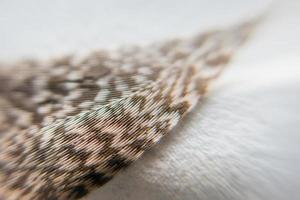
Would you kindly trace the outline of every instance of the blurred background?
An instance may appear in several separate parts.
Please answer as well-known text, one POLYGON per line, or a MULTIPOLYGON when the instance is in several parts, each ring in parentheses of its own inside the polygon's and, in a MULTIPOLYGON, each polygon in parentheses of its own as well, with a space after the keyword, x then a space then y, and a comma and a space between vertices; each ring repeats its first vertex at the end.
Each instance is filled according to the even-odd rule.
POLYGON ((19 1, 15 0, 0 0, 0 62, 12 62, 25 58, 46 59, 73 53, 81 55, 100 48, 114 48, 120 46, 134 44, 145 44, 170 38, 187 36, 206 30, 225 27, 267 12, 266 17, 247 44, 240 50, 224 75, 213 85, 207 98, 187 119, 159 144, 134 164, 102 188, 90 195, 87 199, 102 199, 117 200, 142 199, 147 200, 168 199, 207 200, 230 199, 241 200, 271 199, 282 200, 286 199, 299 200, 300 190, 300 51, 300 0, 226 0, 222 1, 214 0, 155 0, 151 1, 141 0, 112 0, 108 1, 96 0, 54 0, 50 1, 36 0, 19 1))
POLYGON ((79 53, 94 49, 112 47, 121 45, 152 42, 156 40, 193 34, 206 29, 229 25, 227 23, 234 23, 250 17, 262 12, 269 4, 271 0, 247 0, 243 1, 235 0, 218 1, 218 0, 207 1, 201 0, 155 0, 151 1, 141 0, 112 0, 106 1, 100 0, 89 0, 85 1, 77 0, 57 0, 47 1, 31 0, 27 1, 9 0, 0 0, 0 42, 1 46, 0 53, 0 58, 39 57, 52 57, 58 55, 75 52, 79 53))

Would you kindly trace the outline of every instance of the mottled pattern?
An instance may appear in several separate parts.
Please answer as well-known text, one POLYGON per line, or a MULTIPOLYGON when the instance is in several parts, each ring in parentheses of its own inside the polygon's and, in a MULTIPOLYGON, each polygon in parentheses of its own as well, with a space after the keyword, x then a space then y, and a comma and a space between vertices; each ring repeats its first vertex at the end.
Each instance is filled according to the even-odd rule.
POLYGON ((46 62, 30 61, 25 61, 8 66, 3 64, 0 69, 0 171, 0 199, 17 200, 21 199, 30 200, 78 199, 84 196, 94 188, 102 185, 111 179, 114 174, 140 157, 146 149, 150 148, 175 126, 182 117, 191 110, 205 93, 208 83, 220 74, 224 66, 229 60, 232 54, 246 38, 253 24, 247 23, 227 30, 209 32, 185 39, 162 42, 144 47, 127 47, 112 51, 103 51, 95 52, 83 58, 74 57, 70 56, 46 62))

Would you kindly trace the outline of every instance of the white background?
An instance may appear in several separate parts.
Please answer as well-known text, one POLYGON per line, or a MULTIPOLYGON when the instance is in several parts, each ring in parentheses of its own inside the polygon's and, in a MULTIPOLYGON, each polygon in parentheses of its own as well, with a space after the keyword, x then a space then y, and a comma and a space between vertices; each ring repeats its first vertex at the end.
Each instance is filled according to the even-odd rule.
POLYGON ((221 25, 226 25, 226 23, 239 21, 243 18, 255 15, 265 7, 270 0, 227 0, 223 1, 215 0, 206 1, 202 0, 109 0, 53 0, 49 1, 45 0, 29 0, 25 1, 15 0, 0 0, 0 59, 6 59, 24 57, 46 57, 61 56, 62 53, 76 53, 85 52, 91 49, 113 47, 126 44, 150 42, 156 40, 184 35, 193 34, 204 29, 215 27, 221 25))

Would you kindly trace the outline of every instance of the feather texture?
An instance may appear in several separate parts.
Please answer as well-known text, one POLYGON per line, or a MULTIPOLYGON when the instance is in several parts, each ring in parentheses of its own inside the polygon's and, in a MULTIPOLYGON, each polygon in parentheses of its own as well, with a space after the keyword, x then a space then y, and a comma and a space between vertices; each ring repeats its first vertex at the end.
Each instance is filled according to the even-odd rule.
POLYGON ((254 24, 252 22, 236 26, 229 29, 209 32, 185 39, 162 42, 143 47, 131 47, 121 48, 115 51, 101 51, 95 52, 84 58, 79 59, 71 56, 46 62, 32 61, 21 62, 9 67, 5 66, 0 69, 0 124, 0 132, 1 136, 0 147, 0 195, 5 199, 77 199, 86 195, 89 191, 106 183, 119 171, 140 157, 144 151, 150 148, 175 126, 196 104, 206 92, 207 85, 220 74, 236 49, 245 41, 254 24))

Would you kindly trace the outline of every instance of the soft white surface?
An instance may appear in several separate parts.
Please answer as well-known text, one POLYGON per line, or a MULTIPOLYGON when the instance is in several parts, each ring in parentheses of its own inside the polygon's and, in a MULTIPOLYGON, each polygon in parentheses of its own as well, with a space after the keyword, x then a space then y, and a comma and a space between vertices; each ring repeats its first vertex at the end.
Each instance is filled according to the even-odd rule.
POLYGON ((264 9, 271 0, 226 0, 222 1, 218 0, 115 0, 54 0, 49 1, 45 0, 28 0, 24 1, 16 0, 0 0, 0 59, 12 59, 22 57, 40 57, 44 58, 56 56, 61 56, 62 53, 85 53, 92 49, 112 47, 127 44, 146 43, 167 38, 193 34, 198 31, 232 22, 240 21, 240 18, 250 17, 264 9))
MULTIPOLYGON (((239 200, 273 199, 278 200, 299 200, 300 178, 300 56, 300 16, 300 1, 294 0, 275 2, 271 8, 269 16, 259 28, 253 38, 236 56, 233 62, 221 78, 213 85, 207 98, 172 132, 159 144, 126 170, 118 175, 109 183, 89 196, 89 200, 133 200, 137 199, 150 200, 193 200, 197 199, 210 200, 232 199, 239 200)), ((184 35, 218 25, 225 25, 260 12, 269 1, 240 1, 236 0, 218 1, 162 1, 100 1, 94 6, 95 1, 46 1, 0 1, 0 59, 11 59, 24 56, 34 56, 45 57, 73 51, 84 52, 95 48, 135 42, 147 42, 157 39, 162 39, 177 35, 184 35)))

